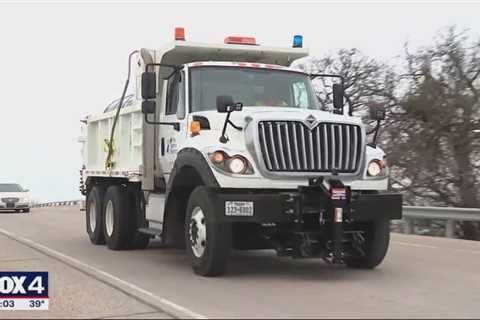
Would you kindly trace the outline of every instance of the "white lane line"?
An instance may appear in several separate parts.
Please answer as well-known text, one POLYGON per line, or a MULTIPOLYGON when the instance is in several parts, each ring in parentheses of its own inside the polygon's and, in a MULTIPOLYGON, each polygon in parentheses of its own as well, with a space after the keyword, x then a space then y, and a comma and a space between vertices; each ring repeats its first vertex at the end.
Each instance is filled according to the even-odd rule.
POLYGON ((10 238, 26 245, 75 268, 86 273, 100 281, 112 286, 128 295, 141 300, 147 300, 142 302, 152 305, 164 312, 173 316, 181 318, 202 319, 209 319, 205 316, 197 313, 173 302, 167 299, 159 297, 152 293, 133 284, 119 278, 111 274, 89 265, 55 250, 33 241, 0 228, 0 233, 1 233, 10 238), (130 291, 138 292, 142 297, 140 298, 130 291))
POLYGON ((392 243, 403 245, 416 247, 431 248, 435 249, 439 249, 439 247, 435 246, 421 244, 415 243, 406 242, 398 241, 392 241, 392 243))
POLYGON ((392 241, 392 243, 409 246, 426 248, 437 249, 445 249, 455 251, 459 251, 463 252, 476 254, 480 254, 480 251, 466 249, 458 248, 442 248, 437 246, 427 245, 415 243, 406 242, 398 241, 392 241))
POLYGON ((471 250, 467 249, 456 249, 454 250, 465 252, 467 253, 480 254, 480 251, 471 250))

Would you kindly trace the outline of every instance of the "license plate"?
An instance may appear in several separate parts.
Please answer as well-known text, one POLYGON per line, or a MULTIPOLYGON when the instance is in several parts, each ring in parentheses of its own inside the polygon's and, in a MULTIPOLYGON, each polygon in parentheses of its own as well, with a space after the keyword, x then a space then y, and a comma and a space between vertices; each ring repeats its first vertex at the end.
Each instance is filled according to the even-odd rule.
POLYGON ((226 201, 225 204, 225 212, 226 216, 253 216, 254 212, 254 203, 251 201, 226 201))
POLYGON ((346 189, 344 188, 332 188, 331 193, 331 199, 334 200, 345 200, 346 198, 346 189))
POLYGON ((7 203, 7 208, 14 208, 15 206, 15 204, 13 203, 7 203))

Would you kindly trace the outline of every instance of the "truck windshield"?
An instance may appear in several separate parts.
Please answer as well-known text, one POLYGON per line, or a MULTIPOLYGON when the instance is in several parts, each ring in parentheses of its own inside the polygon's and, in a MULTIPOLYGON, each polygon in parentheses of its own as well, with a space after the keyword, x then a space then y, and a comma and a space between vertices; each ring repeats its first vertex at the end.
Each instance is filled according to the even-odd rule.
POLYGON ((0 184, 0 192, 23 192, 23 190, 20 185, 16 184, 0 184))
POLYGON ((206 67, 196 67, 191 69, 190 78, 191 97, 190 104, 192 112, 199 111, 216 110, 216 97, 220 95, 228 95, 232 96, 234 101, 243 103, 244 107, 260 106, 287 107, 309 109, 320 109, 308 76, 300 73, 282 70, 230 67, 204 66, 206 67))

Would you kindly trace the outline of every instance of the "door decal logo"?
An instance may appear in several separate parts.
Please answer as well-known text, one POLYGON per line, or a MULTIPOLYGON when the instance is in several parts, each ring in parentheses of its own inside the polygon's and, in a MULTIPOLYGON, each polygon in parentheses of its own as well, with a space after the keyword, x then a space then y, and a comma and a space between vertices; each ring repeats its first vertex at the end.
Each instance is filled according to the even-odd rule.
POLYGON ((171 137, 173 138, 169 138, 166 147, 166 153, 168 153, 172 154, 177 152, 178 148, 178 146, 176 142, 175 138, 171 137))

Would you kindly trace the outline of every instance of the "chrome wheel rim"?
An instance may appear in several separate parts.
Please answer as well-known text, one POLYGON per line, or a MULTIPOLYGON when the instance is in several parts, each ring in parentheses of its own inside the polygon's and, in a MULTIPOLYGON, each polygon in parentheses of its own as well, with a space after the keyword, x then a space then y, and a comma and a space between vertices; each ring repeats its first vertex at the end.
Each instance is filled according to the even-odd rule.
POLYGON ((113 233, 114 223, 114 209, 112 201, 108 201, 106 208, 105 220, 106 232, 109 237, 111 237, 113 233))
POLYGON ((96 226, 96 203, 97 202, 93 201, 90 203, 89 210, 89 223, 91 232, 95 232, 96 226))
POLYGON ((204 213, 200 207, 195 207, 192 213, 191 219, 189 227, 190 244, 193 252, 196 257, 200 259, 203 255, 206 247, 206 226, 204 213))

